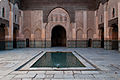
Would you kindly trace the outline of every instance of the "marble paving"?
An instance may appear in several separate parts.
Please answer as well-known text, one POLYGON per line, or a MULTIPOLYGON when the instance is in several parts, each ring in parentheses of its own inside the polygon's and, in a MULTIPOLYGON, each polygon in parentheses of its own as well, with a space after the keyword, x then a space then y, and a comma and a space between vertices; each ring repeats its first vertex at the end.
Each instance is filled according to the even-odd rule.
POLYGON ((0 51, 0 80, 120 80, 120 52, 112 50, 106 50, 99 48, 95 49, 97 48, 25 48, 21 49, 16 49, 12 50, 0 51), (86 59, 93 64, 98 68, 101 70, 95 71, 78 71, 80 70, 74 71, 40 71, 15 71, 15 70, 28 61, 42 51, 75 51, 85 58, 86 59))

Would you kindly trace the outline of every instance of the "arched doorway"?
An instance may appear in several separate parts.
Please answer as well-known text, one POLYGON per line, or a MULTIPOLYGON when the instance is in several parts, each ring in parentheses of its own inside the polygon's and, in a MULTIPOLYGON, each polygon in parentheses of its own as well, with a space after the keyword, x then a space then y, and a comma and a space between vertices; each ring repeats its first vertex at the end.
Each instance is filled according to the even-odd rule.
POLYGON ((51 39, 52 45, 51 43, 52 47, 66 47, 66 30, 61 26, 55 26, 52 30, 52 35, 51 39))
POLYGON ((27 38, 26 41, 26 47, 29 47, 29 38, 27 38))
POLYGON ((88 47, 92 47, 92 43, 93 35, 93 30, 92 29, 88 29, 87 32, 88 43, 88 47))
POLYGON ((92 39, 89 39, 88 42, 88 47, 92 47, 92 39))

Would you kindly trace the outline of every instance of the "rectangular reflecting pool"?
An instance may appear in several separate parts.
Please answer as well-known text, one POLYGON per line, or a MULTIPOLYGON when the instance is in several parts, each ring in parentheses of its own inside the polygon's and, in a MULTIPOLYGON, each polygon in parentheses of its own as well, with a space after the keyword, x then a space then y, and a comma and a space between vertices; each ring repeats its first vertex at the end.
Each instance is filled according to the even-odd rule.
POLYGON ((77 57, 71 52, 46 52, 43 56, 36 61, 31 67, 32 68, 47 67, 63 68, 76 67, 84 67, 86 66, 82 64, 81 61, 79 61, 77 57))

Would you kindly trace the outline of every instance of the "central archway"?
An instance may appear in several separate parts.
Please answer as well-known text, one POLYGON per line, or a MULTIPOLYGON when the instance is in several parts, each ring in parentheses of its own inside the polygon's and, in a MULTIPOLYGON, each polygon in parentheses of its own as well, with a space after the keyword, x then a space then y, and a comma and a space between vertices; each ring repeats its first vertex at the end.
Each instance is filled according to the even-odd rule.
POLYGON ((51 42, 52 47, 66 47, 66 32, 65 28, 59 25, 57 26, 56 26, 52 29, 52 33, 51 42))

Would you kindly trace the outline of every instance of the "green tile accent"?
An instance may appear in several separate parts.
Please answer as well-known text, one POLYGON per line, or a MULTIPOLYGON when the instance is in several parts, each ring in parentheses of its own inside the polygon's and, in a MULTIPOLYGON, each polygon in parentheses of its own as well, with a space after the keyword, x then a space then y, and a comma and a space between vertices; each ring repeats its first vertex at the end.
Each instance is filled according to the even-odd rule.
POLYGON ((6 50, 13 49, 13 41, 5 41, 5 48, 6 50))
POLYGON ((17 48, 25 48, 26 46, 26 41, 22 40, 18 40, 20 41, 17 41, 17 48))
POLYGON ((92 47, 95 48, 101 48, 101 40, 93 40, 92 43, 92 47))

